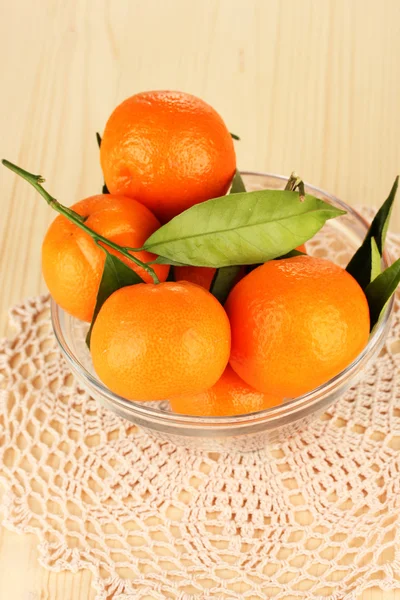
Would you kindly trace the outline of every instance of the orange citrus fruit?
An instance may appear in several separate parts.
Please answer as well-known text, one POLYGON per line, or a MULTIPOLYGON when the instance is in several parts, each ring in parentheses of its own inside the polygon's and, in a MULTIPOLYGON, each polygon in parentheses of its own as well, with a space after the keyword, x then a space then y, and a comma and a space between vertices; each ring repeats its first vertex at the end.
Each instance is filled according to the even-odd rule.
MULTIPOLYGON (((201 286, 208 290, 209 290, 215 274, 216 269, 211 267, 175 266, 174 269, 174 277, 175 281, 188 281, 201 286)), ((243 278, 246 272, 245 267, 241 267, 234 283, 235 284, 243 278)), ((306 248, 304 244, 295 248, 300 252, 306 253, 306 248)))
POLYGON ((150 91, 137 94, 124 101, 113 111, 106 125, 100 149, 100 158, 106 184, 111 193, 129 196, 148 206, 161 221, 165 222, 193 205, 226 194, 236 169, 236 160, 232 138, 219 114, 204 101, 187 93, 170 91, 150 91))
POLYGON ((175 281, 187 281, 199 285, 205 289, 209 290, 216 271, 216 269, 211 267, 203 267, 184 266, 180 267, 174 267, 174 275, 175 281))
MULTIPOLYGON (((60 214, 51 224, 44 239, 42 247, 42 268, 45 281, 53 298, 65 311, 82 320, 91 321, 96 301, 97 293, 102 274, 105 257, 105 253, 88 234, 60 214)), ((135 248, 141 247, 149 235, 159 227, 159 222, 149 209, 131 198, 120 197, 107 194, 93 196, 74 204, 71 208, 80 215, 86 217, 85 224, 96 232, 119 245, 135 248)), ((133 269, 147 282, 152 281, 150 275, 127 258, 110 249, 112 253, 118 255, 127 265, 133 269)), ((154 269, 161 281, 167 279, 169 267, 162 265, 154 265, 154 269)), ((147 252, 131 252, 143 262, 149 262, 155 256, 147 252)))
MULTIPOLYGON (((175 281, 187 281, 201 286, 208 290, 209 290, 215 274, 216 272, 216 268, 208 267, 203 267, 183 266, 181 267, 174 267, 174 273, 175 281)), ((245 268, 241 267, 236 277, 235 282, 236 284, 245 274, 245 268)))
POLYGON ((231 292, 225 306, 230 320, 232 333, 232 346, 230 364, 239 376, 256 389, 283 397, 295 397, 316 388, 337 374, 356 358, 368 341, 370 324, 367 300, 357 281, 343 269, 328 260, 306 256, 268 262, 254 270, 238 283, 231 292))
POLYGON ((175 412, 183 414, 201 416, 230 416, 255 412, 275 406, 281 403, 282 399, 267 393, 259 392, 247 384, 234 372, 232 368, 228 365, 221 377, 212 387, 198 394, 177 397, 170 400, 171 407, 175 412))
POLYGON ((198 393, 214 385, 223 372, 228 362, 230 350, 230 324, 224 309, 210 293, 199 286, 186 282, 177 283, 167 282, 158 284, 139 284, 119 289, 107 299, 100 310, 93 327, 91 341, 91 352, 94 368, 100 379, 114 392, 130 400, 158 400, 180 395, 198 393))

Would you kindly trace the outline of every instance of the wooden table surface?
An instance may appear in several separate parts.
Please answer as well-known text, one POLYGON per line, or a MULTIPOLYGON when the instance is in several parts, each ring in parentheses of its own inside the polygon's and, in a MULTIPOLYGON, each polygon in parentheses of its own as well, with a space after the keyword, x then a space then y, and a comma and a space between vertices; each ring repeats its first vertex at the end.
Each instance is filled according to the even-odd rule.
MULTIPOLYGON (((332 192, 350 204, 379 205, 384 200, 400 167, 400 0, 145 0, 37 0, 1 0, 0 43, 2 60, 0 106, 1 155, 46 178, 49 191, 67 205, 100 190, 101 177, 94 131, 101 131, 112 108, 129 95, 145 89, 181 89, 203 97, 222 114, 230 130, 242 136, 236 147, 239 168, 288 174, 295 168, 305 179, 332 192)), ((54 215, 35 191, 2 167, 0 171, 0 271, 1 275, 0 334, 8 333, 7 309, 25 297, 45 291, 40 270, 40 245, 47 226, 54 215)), ((18 600, 86 600, 95 596, 90 587, 91 576, 87 571, 75 575, 49 573, 38 565, 35 538, 2 531, 0 535, 0 598, 18 600)), ((389 600, 400 599, 400 594, 372 589, 359 598, 389 600)), ((393 214, 392 229, 400 230, 400 202, 393 214)))

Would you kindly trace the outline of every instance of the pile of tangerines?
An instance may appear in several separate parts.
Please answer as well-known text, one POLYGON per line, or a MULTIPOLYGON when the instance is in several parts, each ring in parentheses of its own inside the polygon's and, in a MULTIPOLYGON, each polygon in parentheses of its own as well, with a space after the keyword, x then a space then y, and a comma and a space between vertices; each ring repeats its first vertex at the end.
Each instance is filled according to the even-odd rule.
POLYGON ((312 390, 340 372, 360 353, 367 343, 370 330, 369 309, 365 293, 351 273, 327 260, 306 255, 304 247, 290 256, 267 261, 263 264, 238 266, 226 300, 218 299, 210 290, 219 268, 156 260, 158 256, 143 248, 147 239, 162 226, 195 205, 227 195, 236 172, 236 158, 232 137, 219 114, 202 100, 184 93, 159 91, 136 94, 120 104, 111 115, 106 125, 100 148, 100 158, 106 186, 105 193, 82 200, 60 214, 50 226, 43 243, 42 262, 44 278, 52 296, 63 309, 78 319, 92 323, 90 349, 94 368, 100 379, 114 392, 129 400, 144 401, 168 399, 176 412, 202 416, 243 414, 267 408, 312 390), (107 256, 118 258, 138 279, 128 286, 122 277, 119 288, 99 300, 107 256), (88 230, 96 232, 101 239, 93 238, 88 230), (105 253, 104 237, 110 242, 105 253))

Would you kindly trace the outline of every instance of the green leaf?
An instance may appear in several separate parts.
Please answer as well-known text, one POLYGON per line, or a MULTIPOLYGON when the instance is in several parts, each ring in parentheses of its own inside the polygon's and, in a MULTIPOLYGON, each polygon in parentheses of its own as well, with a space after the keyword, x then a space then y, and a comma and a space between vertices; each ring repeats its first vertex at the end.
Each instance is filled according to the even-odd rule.
MULTIPOLYGON (((210 292, 223 304, 228 296, 240 267, 236 266, 233 267, 229 266, 227 267, 222 267, 216 270, 213 280, 210 287, 210 292)), ((231 188, 229 193, 232 194, 246 192, 246 189, 239 170, 236 169, 234 178, 232 182, 231 188)))
POLYGON ((230 191, 230 194, 234 194, 239 193, 246 192, 246 189, 242 178, 240 172, 236 168, 236 170, 232 183, 230 191))
POLYGON ((189 266, 188 263, 178 262, 168 258, 162 256, 158 256, 155 260, 148 264, 165 264, 173 266, 179 266, 177 267, 184 266, 189 266))
POLYGON ((370 310, 371 330, 379 319, 386 304, 396 289, 400 281, 400 259, 397 259, 391 266, 386 269, 379 275, 366 287, 365 292, 370 310))
POLYGON ((372 282, 381 272, 381 256, 376 242, 374 236, 371 239, 371 268, 370 281, 372 282))
POLYGON ((103 270, 102 278, 100 282, 93 318, 86 338, 86 343, 90 348, 90 341, 93 325, 102 306, 109 296, 116 291, 121 288, 143 282, 140 276, 114 255, 106 251, 106 257, 103 270))
POLYGON ((228 266, 217 269, 211 284, 210 289, 210 293, 216 297, 220 302, 222 304, 224 304, 235 281, 241 269, 241 266, 228 266))
MULTIPOLYGON (((102 139, 99 133, 97 131, 96 133, 96 137, 99 149, 100 149, 101 145, 102 139)), ((104 182, 102 189, 102 193, 104 194, 108 194, 110 193, 105 183, 104 182)))
POLYGON ((374 237, 381 255, 382 255, 388 227, 391 213, 399 182, 399 176, 397 176, 394 182, 388 197, 376 214, 372 222, 367 235, 368 238, 374 237))
POLYGON ((237 135, 231 132, 230 134, 233 139, 237 141, 240 141, 240 137, 237 135))
POLYGON ((376 245, 381 256, 382 256, 386 236, 393 204, 397 190, 399 181, 399 177, 396 178, 388 197, 375 216, 363 242, 350 261, 346 269, 358 282, 364 290, 371 281, 372 265, 371 242, 371 238, 375 238, 376 245))
POLYGON ((261 263, 286 254, 315 235, 327 220, 346 213, 325 202, 309 195, 300 203, 298 193, 282 190, 263 190, 253 192, 232 194, 207 201, 192 207, 179 215, 153 233, 145 243, 144 248, 167 259, 194 266, 222 267, 227 266, 261 263))

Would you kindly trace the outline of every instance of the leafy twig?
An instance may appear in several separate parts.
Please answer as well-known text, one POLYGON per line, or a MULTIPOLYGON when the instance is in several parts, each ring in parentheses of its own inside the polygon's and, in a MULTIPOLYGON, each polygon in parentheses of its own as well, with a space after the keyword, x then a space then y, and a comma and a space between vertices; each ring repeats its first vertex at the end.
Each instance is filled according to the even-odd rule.
POLYGON ((35 188, 51 207, 83 230, 97 243, 101 243, 108 247, 112 248, 126 258, 130 260, 150 274, 155 284, 160 282, 153 268, 146 263, 141 261, 130 253, 127 249, 109 240, 88 227, 85 223, 85 218, 67 207, 61 204, 44 189, 41 184, 46 180, 41 176, 30 173, 12 163, 7 160, 3 159, 2 164, 31 184, 35 188))

